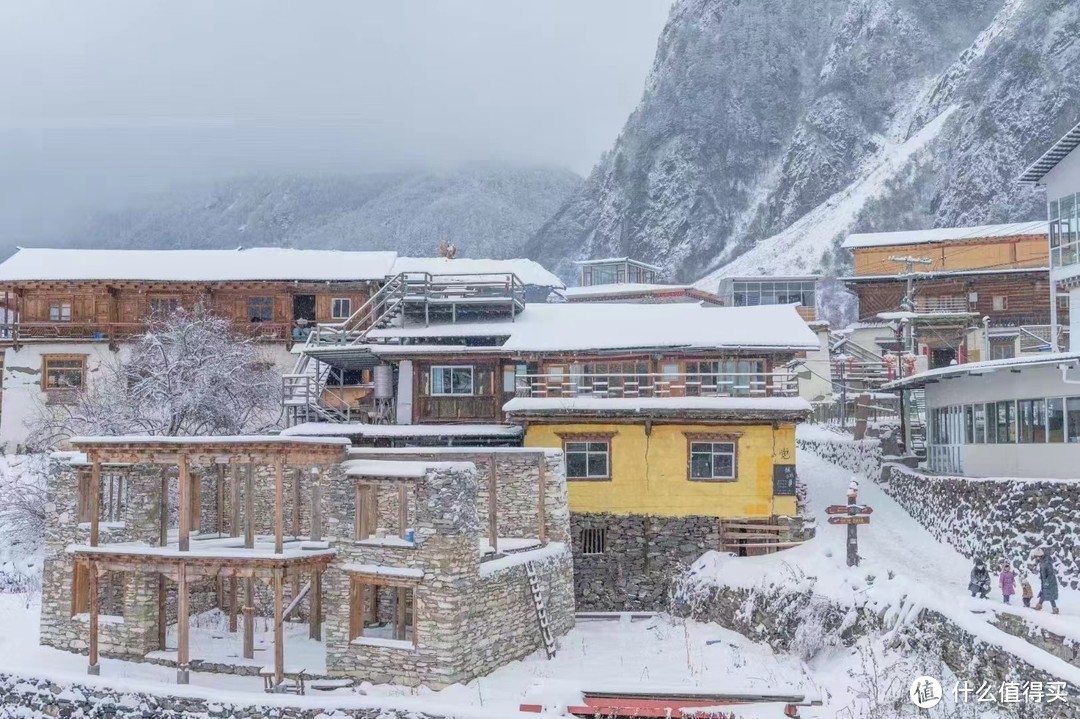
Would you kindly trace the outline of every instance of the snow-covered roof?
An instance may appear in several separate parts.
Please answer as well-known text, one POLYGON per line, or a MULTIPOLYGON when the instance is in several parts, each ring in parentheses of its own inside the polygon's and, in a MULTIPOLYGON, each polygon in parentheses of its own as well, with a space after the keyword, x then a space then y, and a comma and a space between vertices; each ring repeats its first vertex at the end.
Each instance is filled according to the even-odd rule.
POLYGON ((844 248, 856 248, 881 247, 994 238, 1028 235, 1048 235, 1049 227, 1045 220, 1025 222, 966 227, 940 228, 891 232, 857 233, 850 234, 842 244, 844 248))
POLYGON ((441 257, 399 257, 394 261, 391 273, 395 275, 402 272, 425 272, 438 275, 502 273, 513 273, 524 284, 545 287, 564 288, 564 284, 558 277, 533 260, 525 259, 485 259, 463 258, 448 259, 441 257))
POLYGON ((610 295, 617 295, 635 293, 647 293, 671 291, 685 291, 692 288, 688 285, 635 283, 611 283, 567 288, 560 293, 567 297, 590 297, 610 295))
POLYGON ((690 303, 656 304, 557 303, 553 304, 531 304, 512 321, 504 320, 477 323, 441 324, 428 327, 388 328, 369 332, 369 339, 507 336, 500 349, 511 352, 538 352, 650 348, 727 349, 818 349, 817 337, 792 305, 741 307, 716 307, 690 303))
POLYGON ((411 478, 423 478, 429 470, 438 469, 465 471, 475 471, 475 465, 471 462, 422 461, 412 460, 384 460, 350 459, 341 464, 347 476, 382 477, 411 478))
POLYGON ((503 406, 503 411, 509 413, 519 412, 554 411, 566 412, 583 411, 628 412, 646 412, 658 410, 685 411, 709 411, 798 413, 812 411, 808 401, 800 397, 773 397, 751 398, 717 397, 657 397, 633 398, 577 397, 535 398, 514 397, 503 406))
POLYGON ((1060 352, 1023 355, 1011 358, 951 365, 922 372, 894 381, 883 386, 886 389, 906 389, 924 386, 928 381, 966 375, 988 374, 998 370, 1062 364, 1073 365, 1080 363, 1080 352, 1060 352))
POLYGON ((1080 144, 1080 123, 1078 123, 1056 142, 1021 174, 1019 181, 1026 183, 1038 183, 1080 144))
POLYGON ((379 425, 358 423, 306 422, 286 429, 281 432, 281 436, 359 436, 371 438, 457 437, 519 437, 522 433, 522 428, 515 425, 491 424, 449 424, 429 425, 425 424, 403 425, 379 425))
MULTIPOLYGON (((1049 273, 1049 266, 1037 266, 1035 267, 1004 268, 973 270, 935 270, 923 272, 918 272, 919 279, 928 279, 944 277, 965 276, 983 276, 1034 273, 1049 273)), ((858 275, 838 277, 840 281, 853 283, 883 281, 903 282, 905 279, 900 273, 883 275, 858 275)))
POLYGON ((119 250, 22 248, 0 265, 0 281, 64 280, 103 281, 292 281, 345 281, 382 280, 391 273, 396 257, 394 252, 374 252, 272 248, 259 248, 224 250, 119 250))
POLYGON ((187 446, 191 445, 224 444, 318 444, 347 446, 351 444, 347 438, 290 436, 275 435, 191 436, 127 435, 116 436, 73 436, 69 441, 72 445, 91 444, 153 444, 187 446))
POLYGON ((630 263, 653 270, 660 271, 661 267, 628 257, 611 257, 607 258, 574 261, 574 264, 580 266, 619 263, 630 263))

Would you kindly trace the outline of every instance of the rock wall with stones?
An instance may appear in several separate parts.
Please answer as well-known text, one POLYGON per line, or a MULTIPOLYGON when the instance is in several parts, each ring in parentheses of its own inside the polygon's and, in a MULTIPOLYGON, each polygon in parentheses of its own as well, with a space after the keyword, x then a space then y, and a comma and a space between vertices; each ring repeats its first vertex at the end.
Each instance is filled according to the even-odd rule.
MULTIPOLYGON (((501 564, 485 566, 480 561, 480 543, 487 529, 478 512, 481 477, 486 478, 471 462, 432 462, 423 478, 399 480, 374 476, 352 477, 357 481, 387 484, 391 498, 400 482, 405 484, 413 506, 410 516, 415 540, 410 544, 395 537, 355 539, 355 482, 334 482, 323 491, 327 538, 339 554, 323 576, 325 619, 323 628, 329 674, 371 681, 435 687, 466 681, 543 647, 523 562, 533 558, 556 637, 573 627, 572 561, 566 543, 551 540, 545 548, 492 559, 501 564), (350 600, 353 580, 410 586, 415 630, 412 643, 369 640, 366 636, 350 640, 350 600)), ((553 496, 564 502, 546 517, 551 538, 568 538, 565 479, 559 471, 553 496)), ((521 528, 507 527, 510 532, 521 532, 521 528)), ((533 498, 536 502, 534 465, 533 498)))
POLYGON ((216 698, 207 699, 196 695, 180 696, 164 693, 152 694, 112 688, 98 684, 80 684, 0 674, 0 707, 4 716, 53 717, 111 717, 117 719, 147 719, 151 717, 227 717, 231 719, 259 719, 270 716, 280 719, 321 719, 331 716, 346 716, 352 719, 450 719, 450 717, 409 708, 399 708, 375 706, 366 698, 360 697, 354 706, 345 698, 340 709, 328 709, 324 706, 304 707, 302 697, 290 703, 287 697, 268 698, 261 704, 255 695, 249 704, 236 704, 216 698))
POLYGON ((1005 561, 1030 568, 1030 552, 1038 547, 1049 547, 1060 582, 1075 589, 1080 587, 1080 547, 1076 543, 1076 521, 1080 514, 1080 481, 973 478, 927 475, 898 464, 885 464, 879 485, 937 539, 952 546, 967 557, 981 556, 993 567, 1005 561))
POLYGON ((883 452, 880 439, 855 440, 837 435, 836 439, 801 438, 796 434, 796 447, 798 451, 810 452, 827 461, 837 465, 855 474, 870 478, 877 478, 881 472, 883 452))

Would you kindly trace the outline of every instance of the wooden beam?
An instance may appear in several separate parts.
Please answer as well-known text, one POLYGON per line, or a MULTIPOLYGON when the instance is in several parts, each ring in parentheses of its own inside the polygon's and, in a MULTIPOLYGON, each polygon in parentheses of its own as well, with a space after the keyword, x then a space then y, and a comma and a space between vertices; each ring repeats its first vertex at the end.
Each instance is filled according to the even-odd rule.
POLYGON ((157 643, 159 651, 165 651, 167 648, 167 577, 163 574, 158 574, 158 581, 157 608, 157 643))
POLYGON ((237 591, 237 576, 229 576, 229 588, 228 592, 229 596, 228 617, 228 631, 231 633, 236 633, 238 628, 237 617, 238 600, 237 591))
POLYGON ((189 475, 187 457, 184 453, 180 453, 177 458, 179 489, 179 551, 190 551, 191 504, 191 479, 189 475))
POLYGON ((238 537, 240 533, 240 482, 239 478, 240 464, 232 464, 229 471, 230 477, 230 508, 231 512, 230 527, 230 537, 238 537))
POLYGON ((187 684, 189 680, 188 666, 189 662, 189 628, 190 622, 189 611, 189 589, 186 574, 186 567, 182 562, 177 569, 177 684, 187 684))
POLYGON ((275 553, 280 555, 283 551, 283 543, 284 521, 283 514, 284 472, 283 459, 279 456, 274 459, 274 519, 275 553))
MULTIPOLYGON (((169 506, 168 479, 167 470, 163 467, 158 467, 160 480, 159 497, 159 546, 163 547, 167 545, 168 541, 169 506)), ((164 650, 164 644, 161 649, 164 650)))
POLYGON ((309 615, 309 637, 314 640, 321 641, 322 604, 321 575, 323 571, 317 568, 312 571, 310 596, 309 615))
POLYGON ((542 450, 539 462, 538 471, 538 537, 541 544, 546 544, 546 455, 542 450))
MULTIPOLYGON (((98 578, 96 568, 92 562, 85 565, 88 571, 89 599, 89 634, 88 657, 88 675, 100 675, 99 652, 99 633, 98 578)), ((96 462, 93 467, 97 468, 96 462)))
POLYGON ((321 541, 322 520, 321 499, 321 474, 318 469, 313 468, 312 473, 311 502, 311 528, 310 537, 311 541, 321 541))
POLYGON ((496 455, 493 452, 490 456, 489 473, 489 488, 488 527, 489 543, 495 553, 498 553, 497 499, 496 455))
POLYGON ((222 464, 215 465, 216 471, 215 479, 216 481, 216 515, 217 519, 216 526, 216 531, 220 534, 224 534, 225 530, 225 510, 224 506, 225 492, 225 475, 226 467, 222 464))
POLYGON ((400 640, 406 640, 406 593, 408 590, 404 587, 396 587, 397 597, 397 605, 395 609, 395 619, 394 638, 400 640))
POLYGON ((101 469, 100 462, 95 459, 92 464, 91 472, 90 487, 91 506, 90 507, 90 533, 89 540, 90 546, 98 547, 99 539, 99 526, 100 504, 101 482, 101 469))
POLYGON ((244 534, 245 538, 244 547, 250 549, 254 548, 254 464, 250 462, 245 465, 245 479, 244 500, 245 504, 244 519, 244 534))
POLYGON ((291 533, 294 538, 299 537, 300 533, 301 515, 300 507, 301 501, 301 468, 296 468, 293 473, 292 494, 292 500, 291 533))
POLYGON ((273 573, 274 615, 274 669, 275 687, 280 685, 283 679, 284 663, 283 597, 283 570, 277 567, 273 573))
POLYGON ((250 576, 245 578, 244 597, 244 605, 243 609, 244 619, 243 656, 249 659, 254 658, 254 578, 250 576))

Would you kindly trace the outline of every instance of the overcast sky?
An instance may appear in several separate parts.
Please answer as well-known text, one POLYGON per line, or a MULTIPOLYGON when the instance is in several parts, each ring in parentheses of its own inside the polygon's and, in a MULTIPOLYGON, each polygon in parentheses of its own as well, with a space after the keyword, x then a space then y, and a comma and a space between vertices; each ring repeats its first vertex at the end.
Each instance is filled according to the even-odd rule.
POLYGON ((492 161, 566 166, 584 175, 613 140, 639 98, 671 0, 228 0, 0 0, 0 232, 38 232, 62 215, 116 203, 135 191, 157 190, 177 182, 263 171, 363 171, 492 161))

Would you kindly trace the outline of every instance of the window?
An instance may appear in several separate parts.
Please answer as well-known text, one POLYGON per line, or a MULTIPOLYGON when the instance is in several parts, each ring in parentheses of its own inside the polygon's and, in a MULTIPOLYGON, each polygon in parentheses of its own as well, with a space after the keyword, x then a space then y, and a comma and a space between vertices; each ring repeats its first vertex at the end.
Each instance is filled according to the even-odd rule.
POLYGON ((1006 296, 997 295, 992 297, 992 307, 993 311, 1004 311, 1008 309, 1008 297, 1006 296))
POLYGON ((70 302, 50 302, 49 309, 49 320, 53 322, 69 322, 72 318, 72 306, 70 302))
POLYGON ((332 298, 331 315, 333 319, 348 319, 352 313, 351 305, 352 301, 351 298, 332 298))
POLYGON ((149 303, 149 312, 151 317, 166 317, 174 313, 181 307, 178 298, 150 298, 149 303))
POLYGON ((964 406, 964 414, 965 420, 964 424, 965 428, 965 442, 968 444, 975 444, 975 438, 974 407, 971 405, 964 406))
POLYGON ((1080 397, 1066 398, 1066 419, 1067 441, 1070 443, 1080 443, 1080 397))
POLYGON ((506 394, 513 394, 517 392, 519 381, 523 390, 528 389, 528 369, 526 364, 509 364, 503 366, 503 392, 506 394))
POLYGON ((470 366, 432 366, 430 377, 430 395, 437 396, 457 395, 464 396, 470 396, 474 394, 474 368, 470 366))
POLYGON ((689 479, 693 481, 728 480, 734 480, 736 476, 736 453, 735 442, 731 441, 715 442, 695 442, 690 443, 689 479))
POLYGON ((997 443, 1016 443, 1016 436, 1015 405, 1013 401, 1001 401, 996 403, 997 443))
POLYGON ((981 404, 972 405, 973 413, 973 443, 981 444, 986 441, 985 435, 986 429, 985 405, 981 404))
POLYGON ((1021 400, 1017 402, 1018 412, 1018 442, 1023 443, 1046 443, 1046 401, 1042 399, 1034 399, 1032 400, 1021 400))
POLYGON ((1013 337, 1007 338, 992 338, 990 348, 990 359, 1007 359, 1015 357, 1015 341, 1013 337))
POLYGON ((370 383, 368 374, 370 370, 352 369, 331 368, 327 376, 327 386, 344 386, 348 387, 357 386, 364 386, 370 383))
POLYGON ((564 441, 564 450, 567 476, 567 480, 610 480, 610 440, 605 438, 586 441, 564 441))
POLYGON ((250 297, 248 300, 248 314, 250 322, 268 322, 273 321, 274 317, 273 297, 250 297))
POLYGON ((80 389, 84 386, 86 357, 82 355, 75 356, 53 355, 44 355, 43 360, 43 390, 75 390, 80 389))
POLYGON ((582 529, 580 534, 581 542, 581 552, 585 555, 596 555, 605 553, 606 549, 606 528, 586 528, 582 529))
POLYGON ((414 588, 410 586, 386 584, 374 578, 352 576, 350 586, 350 610, 349 637, 350 641, 370 638, 384 642, 388 640, 402 643, 401 648, 408 649, 410 644, 414 644, 414 629, 416 608, 414 588))
POLYGON ((1061 398, 1051 398, 1047 400, 1047 437, 1049 442, 1054 443, 1060 443, 1064 442, 1065 436, 1065 427, 1064 400, 1061 398))

